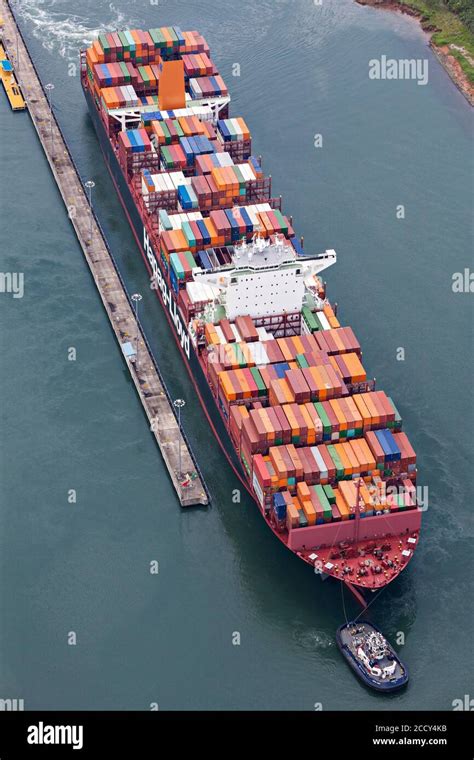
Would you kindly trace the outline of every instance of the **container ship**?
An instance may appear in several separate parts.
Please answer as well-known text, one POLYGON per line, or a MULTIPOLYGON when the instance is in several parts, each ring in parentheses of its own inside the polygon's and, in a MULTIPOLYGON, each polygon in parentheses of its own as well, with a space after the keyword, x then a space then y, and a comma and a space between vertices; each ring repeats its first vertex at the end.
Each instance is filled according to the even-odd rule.
POLYGON ((214 434, 234 472, 255 501, 267 525, 287 547, 324 577, 331 576, 345 583, 362 603, 371 592, 393 581, 411 560, 418 541, 422 515, 416 499, 416 455, 404 431, 395 402, 368 377, 362 362, 360 344, 350 326, 340 324, 337 308, 328 300, 322 272, 337 261, 334 249, 307 255, 293 228, 293 218, 283 213, 281 196, 273 197, 271 177, 263 173, 261 158, 253 153, 251 133, 244 118, 231 116, 229 90, 211 58, 207 41, 196 31, 184 32, 176 26, 146 30, 130 30, 100 35, 88 49, 81 51, 81 83, 105 161, 198 398, 214 434))

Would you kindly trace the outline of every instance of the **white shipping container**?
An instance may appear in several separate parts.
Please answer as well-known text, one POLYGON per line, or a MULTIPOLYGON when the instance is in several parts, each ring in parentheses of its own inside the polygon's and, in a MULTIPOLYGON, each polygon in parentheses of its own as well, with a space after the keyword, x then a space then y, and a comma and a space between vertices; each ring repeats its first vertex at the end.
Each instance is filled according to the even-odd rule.
POLYGON ((255 209, 255 207, 251 206, 250 206, 245 207, 245 208, 250 219, 251 219, 254 230, 255 231, 256 231, 260 230, 262 226, 261 223, 258 218, 255 209))
POLYGON ((202 97, 202 91, 196 78, 190 78, 189 82, 190 90, 191 92, 199 98, 202 97))
POLYGON ((326 315, 322 312, 324 311, 317 311, 317 316, 323 328, 323 330, 327 330, 331 329, 331 327, 328 321, 326 315))
POLYGON ((256 175, 250 165, 246 163, 242 164, 238 164, 238 167, 244 177, 245 181, 255 181, 256 179, 256 175))
POLYGON ((185 183, 185 178, 183 172, 179 171, 177 172, 171 172, 170 175, 169 175, 175 189, 180 185, 186 184, 185 183))
POLYGON ((224 334, 220 326, 216 324, 215 328, 219 339, 219 343, 222 345, 226 344, 226 342, 224 334))
POLYGON ((328 475, 325 463, 318 449, 315 446, 310 449, 313 456, 317 464, 320 471, 320 479, 326 479, 328 475))
POLYGON ((231 323, 230 322, 230 327, 234 335, 236 342, 238 343, 242 342, 242 338, 235 324, 231 323))
POLYGON ((259 341, 257 342, 250 342, 246 344, 252 357, 256 365, 265 365, 271 362, 270 361, 263 344, 259 341))
POLYGON ((237 135, 239 140, 243 140, 243 132, 236 118, 234 118, 229 119, 229 120, 234 130, 237 135))
POLYGON ((234 164, 233 160, 229 153, 227 152, 224 152, 215 154, 217 156, 219 163, 220 167, 224 167, 233 166, 234 164))

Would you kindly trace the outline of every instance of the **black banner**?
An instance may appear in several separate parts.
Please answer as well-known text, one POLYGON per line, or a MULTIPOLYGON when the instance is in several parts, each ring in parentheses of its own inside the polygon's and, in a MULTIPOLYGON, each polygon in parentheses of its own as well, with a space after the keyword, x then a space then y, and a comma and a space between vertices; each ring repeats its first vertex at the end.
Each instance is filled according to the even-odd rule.
POLYGON ((410 713, 381 710, 377 712, 146 712, 0 712, 0 760, 19 760, 25 757, 51 758, 84 757, 156 757, 159 752, 167 753, 170 740, 181 755, 188 749, 194 753, 203 747, 220 749, 227 754, 229 748, 235 751, 240 742, 247 753, 250 749, 253 733, 242 730, 245 723, 252 724, 251 731, 258 731, 258 739, 265 742, 265 754, 274 747, 281 750, 283 740, 293 752, 310 751, 313 759, 324 756, 338 758, 343 753, 364 753, 370 757, 405 756, 425 758, 448 757, 458 760, 473 758, 472 713, 463 711, 410 713), (216 724, 214 734, 210 724, 216 724))

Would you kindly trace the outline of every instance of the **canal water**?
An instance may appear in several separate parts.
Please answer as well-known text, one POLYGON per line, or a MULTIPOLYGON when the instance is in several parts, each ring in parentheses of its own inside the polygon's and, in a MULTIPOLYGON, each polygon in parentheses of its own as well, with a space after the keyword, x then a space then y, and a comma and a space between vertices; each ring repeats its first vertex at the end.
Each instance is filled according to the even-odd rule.
POLYGON ((452 292, 452 275, 470 266, 473 161, 470 108, 432 55, 418 23, 400 15, 360 7, 351 0, 265 0, 216 3, 212 0, 95 1, 23 0, 18 6, 20 24, 44 82, 54 82, 53 105, 84 180, 95 180, 94 201, 129 290, 142 292, 141 316, 171 393, 185 399, 184 424, 212 494, 211 508, 181 511, 27 114, 11 114, 5 99, 0 97, 1 205, 1 271, 24 273, 24 298, 1 292, 0 600, 0 698, 24 698, 26 709, 149 709, 152 702, 169 709, 448 709, 469 691, 468 636, 473 620, 467 601, 472 591, 472 471, 469 460, 474 420, 466 395, 472 378, 472 295, 452 292), (245 493, 238 504, 231 497, 239 485, 211 435, 156 299, 104 165, 80 89, 77 50, 102 29, 169 25, 202 31, 233 97, 233 114, 246 118, 258 153, 309 253, 336 248, 339 263, 326 273, 329 297, 338 302, 341 321, 352 326, 362 343, 366 368, 398 404, 419 459, 419 484, 428 490, 421 542, 409 569, 372 604, 369 614, 397 646, 412 671, 409 689, 391 698, 366 692, 355 680, 335 647, 334 632, 345 616, 357 614, 356 604, 331 581, 322 582, 275 539, 245 493), (376 81, 368 78, 368 60, 382 56, 428 60, 430 81, 376 81))

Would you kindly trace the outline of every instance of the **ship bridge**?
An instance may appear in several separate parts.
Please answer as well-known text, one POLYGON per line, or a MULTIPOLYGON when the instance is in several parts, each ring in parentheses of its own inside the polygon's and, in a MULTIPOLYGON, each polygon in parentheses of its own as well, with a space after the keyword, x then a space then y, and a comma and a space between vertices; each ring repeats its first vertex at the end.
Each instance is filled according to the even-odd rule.
POLYGON ((283 238, 278 238, 273 242, 256 237, 250 245, 244 241, 234 248, 231 263, 224 268, 212 271, 205 271, 198 268, 193 271, 194 281, 219 287, 221 305, 225 308, 227 318, 232 320, 239 316, 265 317, 279 314, 299 312, 305 303, 309 283, 314 282, 314 277, 336 262, 336 251, 328 250, 322 254, 311 256, 298 256, 291 244, 283 238))

